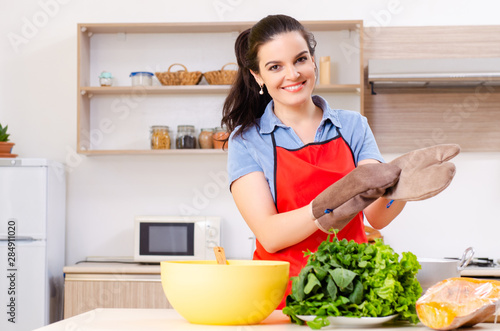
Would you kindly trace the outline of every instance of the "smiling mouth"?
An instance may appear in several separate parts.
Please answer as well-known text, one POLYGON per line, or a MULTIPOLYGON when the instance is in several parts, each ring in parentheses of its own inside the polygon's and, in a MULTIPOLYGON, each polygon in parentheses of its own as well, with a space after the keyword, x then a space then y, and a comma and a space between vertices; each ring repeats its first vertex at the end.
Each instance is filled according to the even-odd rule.
POLYGON ((307 81, 303 81, 303 82, 293 85, 288 86, 281 88, 287 91, 294 92, 298 91, 302 89, 306 82, 307 81))

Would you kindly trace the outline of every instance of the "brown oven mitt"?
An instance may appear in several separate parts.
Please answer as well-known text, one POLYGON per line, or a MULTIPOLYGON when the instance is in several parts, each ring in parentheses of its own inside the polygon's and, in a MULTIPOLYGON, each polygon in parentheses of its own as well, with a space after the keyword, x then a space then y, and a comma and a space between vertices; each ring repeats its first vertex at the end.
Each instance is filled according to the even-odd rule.
POLYGON ((327 233, 332 229, 341 229, 358 213, 384 194, 387 188, 394 186, 398 180, 401 170, 398 166, 386 163, 372 163, 370 164, 360 165, 319 194, 311 203, 311 209, 312 215, 318 228, 327 233))
POLYGON ((460 146, 455 144, 442 144, 416 150, 405 154, 388 163, 398 167, 402 170, 398 181, 395 185, 387 189, 383 197, 390 200, 418 201, 430 198, 443 191, 451 182, 455 174, 456 169, 454 164, 448 161, 460 153, 460 146))

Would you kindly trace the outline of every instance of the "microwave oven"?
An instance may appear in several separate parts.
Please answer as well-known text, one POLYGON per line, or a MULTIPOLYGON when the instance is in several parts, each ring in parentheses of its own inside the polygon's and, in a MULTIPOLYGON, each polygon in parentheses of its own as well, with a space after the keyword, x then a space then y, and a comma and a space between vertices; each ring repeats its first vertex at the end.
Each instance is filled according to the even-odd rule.
POLYGON ((220 245, 220 223, 221 221, 219 217, 198 216, 136 216, 134 227, 134 261, 152 263, 168 260, 195 260, 216 259, 212 248, 220 245))

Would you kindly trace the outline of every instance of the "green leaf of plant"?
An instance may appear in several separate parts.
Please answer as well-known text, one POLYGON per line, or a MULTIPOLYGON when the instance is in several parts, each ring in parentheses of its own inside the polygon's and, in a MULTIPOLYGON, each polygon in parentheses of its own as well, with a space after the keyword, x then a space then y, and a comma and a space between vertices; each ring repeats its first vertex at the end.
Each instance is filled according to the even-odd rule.
POLYGON ((361 260, 358 264, 358 267, 363 268, 364 268, 368 265, 368 261, 364 260, 362 262, 361 260))
POLYGON ((337 287, 334 282, 332 277, 328 277, 327 286, 327 291, 331 299, 334 301, 337 299, 337 295, 338 291, 337 287))
POLYGON ((330 324, 330 323, 326 317, 318 316, 312 321, 308 321, 307 324, 310 328, 314 330, 318 330, 322 328, 322 327, 329 326, 330 324))
POLYGON ((339 289, 342 290, 348 287, 348 285, 352 283, 353 280, 357 274, 347 269, 342 268, 338 268, 333 270, 328 270, 339 289))
POLYGON ((356 280, 354 286, 353 292, 350 294, 349 299, 352 302, 357 305, 361 304, 363 297, 363 287, 362 283, 358 280, 356 280))
POLYGON ((314 268, 314 272, 315 272, 317 278, 321 281, 328 275, 328 271, 326 269, 319 266, 315 266, 314 268))
POLYGON ((298 301, 303 301, 305 298, 305 294, 304 289, 307 282, 307 276, 312 268, 314 267, 310 266, 305 266, 300 272, 299 274, 296 288, 298 301))
POLYGON ((321 287, 321 283, 320 282, 314 273, 309 273, 308 276, 308 280, 306 285, 304 288, 304 292, 305 294, 309 294, 316 288, 321 287))

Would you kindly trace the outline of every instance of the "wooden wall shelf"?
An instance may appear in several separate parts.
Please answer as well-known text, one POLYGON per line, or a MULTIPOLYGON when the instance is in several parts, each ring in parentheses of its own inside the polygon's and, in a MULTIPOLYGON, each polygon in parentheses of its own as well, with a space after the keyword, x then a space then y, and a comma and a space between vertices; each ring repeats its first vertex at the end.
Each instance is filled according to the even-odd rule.
MULTIPOLYGON (((173 129, 178 125, 194 124, 197 129, 220 125, 222 102, 231 87, 226 85, 208 85, 204 80, 197 86, 162 86, 157 83, 147 87, 131 87, 128 75, 131 71, 166 71, 157 66, 179 63, 178 56, 182 56, 188 70, 200 70, 196 67, 220 68, 219 61, 234 62, 234 42, 239 33, 252 26, 256 22, 199 22, 191 23, 78 23, 78 77, 77 152, 86 155, 179 155, 194 154, 211 155, 224 154, 224 151, 194 149, 190 150, 177 150, 173 149, 160 151, 147 150, 145 134, 151 125, 170 125, 171 141, 175 141, 173 129), (109 87, 99 87, 97 77, 103 69, 120 75, 117 83, 109 87), (150 65, 150 70, 134 69, 146 65, 150 65), (218 112, 218 118, 206 118, 218 112)), ((359 20, 345 21, 309 21, 301 22, 319 39, 316 56, 335 54, 334 59, 338 64, 338 81, 332 84, 316 86, 315 91, 321 95, 341 95, 341 102, 352 104, 362 113, 364 104, 363 53, 363 22, 359 20), (342 47, 349 48, 347 55, 342 47)))

